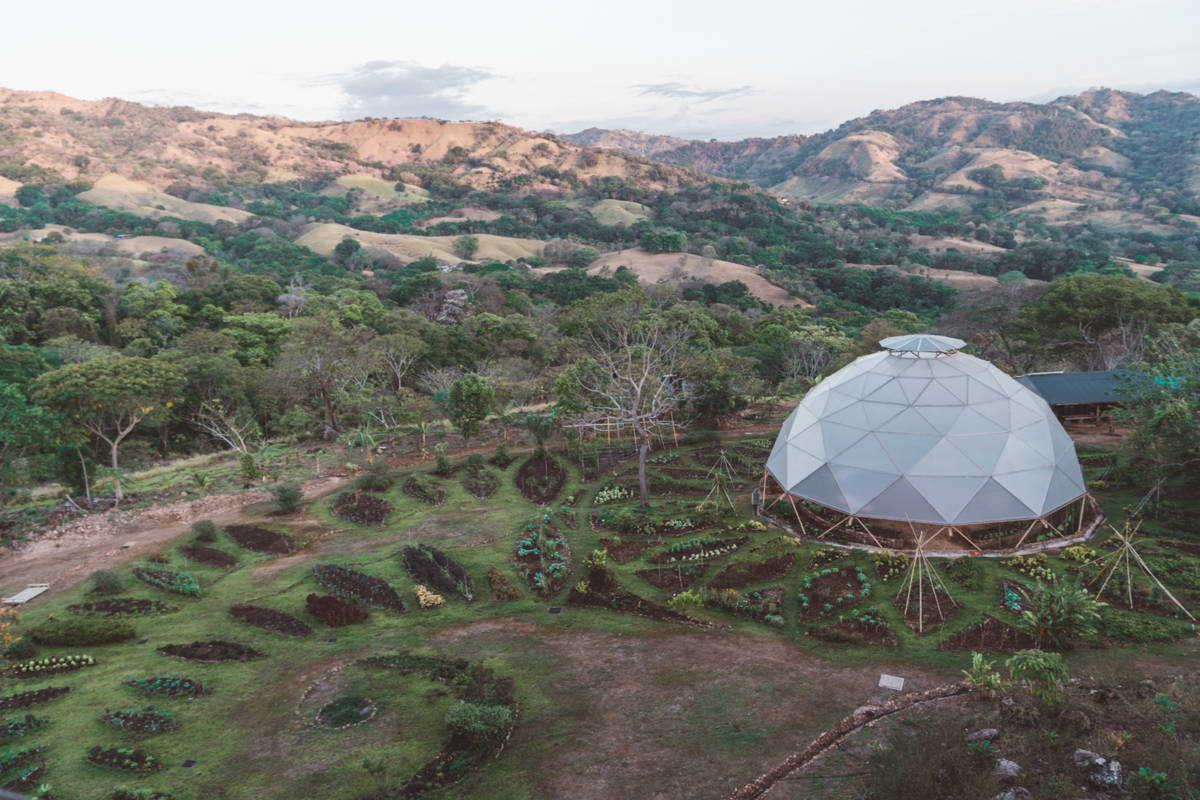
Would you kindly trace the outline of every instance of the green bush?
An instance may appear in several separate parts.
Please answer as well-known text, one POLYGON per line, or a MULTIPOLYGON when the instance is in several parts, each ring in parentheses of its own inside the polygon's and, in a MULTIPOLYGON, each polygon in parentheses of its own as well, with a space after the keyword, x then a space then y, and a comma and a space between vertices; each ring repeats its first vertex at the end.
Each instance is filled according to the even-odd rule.
POLYGON ((292 513, 299 508, 303 496, 301 487, 296 482, 288 482, 272 487, 271 492, 275 500, 278 511, 282 513, 292 513))
POLYGON ((124 580, 118 572, 108 569, 101 569, 93 572, 89 579, 92 592, 107 595, 118 594, 124 590, 124 580))
POLYGON ((986 571, 976 558, 964 556, 951 561, 947 566, 946 571, 949 578, 970 591, 981 587, 986 571))
POLYGON ((1038 580, 1030 595, 1030 609, 1024 611, 1014 627, 1034 637, 1039 647, 1052 646, 1062 648, 1073 635, 1086 635, 1095 631, 1101 621, 1100 612, 1103 606, 1092 597, 1089 591, 1083 588, 1079 576, 1069 583, 1064 581, 1056 574, 1052 574, 1048 580, 1038 580))
POLYGON ((126 621, 98 618, 71 619, 52 619, 44 621, 29 632, 30 637, 36 644, 55 646, 80 646, 99 645, 126 641, 137 637, 133 626, 126 621))
POLYGON ((198 541, 209 543, 216 541, 217 535, 217 527, 213 521, 208 519, 195 521, 190 528, 198 541))
POLYGON ((365 491, 378 492, 384 492, 391 488, 394 482, 386 462, 379 460, 369 465, 362 475, 354 481, 354 487, 365 491))
POLYGON ((457 739, 470 749, 484 749, 499 745, 512 723, 512 710, 506 706, 490 705, 483 705, 462 701, 451 707, 447 712, 445 720, 453 739, 457 739))
POLYGON ((27 637, 22 637, 9 645, 4 652, 4 657, 9 660, 16 661, 30 659, 36 654, 32 641, 27 637))
POLYGON ((1017 651, 1007 660, 1006 664, 1015 680, 1024 684, 1035 698, 1046 705, 1056 705, 1064 699, 1069 676, 1068 670, 1060 654, 1047 652, 1035 649, 1017 651))

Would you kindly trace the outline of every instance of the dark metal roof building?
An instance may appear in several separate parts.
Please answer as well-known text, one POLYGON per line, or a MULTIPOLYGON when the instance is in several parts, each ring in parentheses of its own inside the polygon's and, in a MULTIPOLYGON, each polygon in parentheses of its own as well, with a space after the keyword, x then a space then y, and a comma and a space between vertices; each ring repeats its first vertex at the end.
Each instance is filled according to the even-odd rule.
POLYGON ((1128 398, 1121 390, 1122 386, 1132 375, 1128 371, 1110 370, 1106 371, 1078 372, 1034 373, 1017 377, 1017 381, 1041 397, 1051 406, 1069 405, 1114 404, 1126 402, 1128 398))

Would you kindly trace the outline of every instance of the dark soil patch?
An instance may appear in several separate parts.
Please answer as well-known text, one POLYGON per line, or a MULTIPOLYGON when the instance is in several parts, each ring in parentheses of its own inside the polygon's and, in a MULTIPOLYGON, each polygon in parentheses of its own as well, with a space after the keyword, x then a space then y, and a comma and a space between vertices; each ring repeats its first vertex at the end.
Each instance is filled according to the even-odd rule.
POLYGON ((225 568, 235 567, 238 563, 237 558, 233 555, 217 549, 197 544, 190 544, 180 548, 180 552, 188 559, 207 565, 225 568))
POLYGON ((159 760, 142 750, 125 748, 110 748, 106 749, 96 745, 87 752, 87 761, 95 765, 112 769, 143 774, 159 770, 163 766, 159 760))
POLYGON ((915 632, 922 630, 927 633, 950 619, 961 608, 941 589, 936 590, 927 583, 922 583, 920 588, 914 586, 910 599, 905 591, 900 593, 893 599, 893 604, 901 614, 906 624, 915 632), (907 601, 907 613, 904 612, 907 601))
POLYGON ((608 552, 608 557, 618 564, 623 564, 635 558, 647 549, 662 542, 651 540, 640 540, 622 541, 618 544, 614 544, 612 539, 602 538, 598 543, 608 552))
POLYGON ((128 597, 116 597, 95 600, 68 606, 68 611, 84 616, 109 617, 144 616, 172 613, 178 611, 178 607, 167 604, 157 600, 128 597))
POLYGON ((227 534, 241 547, 256 552, 272 554, 289 554, 295 550, 294 542, 291 537, 285 534, 256 526, 242 525, 230 525, 226 529, 227 534))
POLYGON ((697 580, 702 577, 707 568, 707 564, 697 564, 680 565, 677 567, 640 570, 636 574, 656 587, 677 593, 685 590, 697 580))
POLYGON ((709 582, 709 587, 715 589, 737 588, 777 579, 783 577, 791 567, 795 560, 795 553, 786 553, 761 561, 730 563, 709 582))
POLYGON ((158 652, 180 659, 205 663, 232 661, 248 661, 266 657, 266 654, 241 644, 219 640, 213 640, 177 645, 166 645, 158 648, 158 652))
POLYGON ((382 527, 393 507, 385 499, 361 490, 341 492, 331 504, 331 512, 340 519, 355 524, 376 527, 382 527))
POLYGON ((366 605, 405 613, 407 609, 402 597, 390 584, 383 580, 360 571, 338 565, 326 564, 318 564, 313 567, 313 572, 318 582, 329 591, 339 597, 366 605))
POLYGON ((100 720, 105 724, 118 729, 135 739, 140 739, 153 734, 175 730, 179 727, 177 721, 168 714, 159 712, 153 705, 145 709, 139 709, 135 711, 123 710, 113 712, 107 710, 100 716, 100 720))
POLYGON ((831 625, 820 627, 807 631, 807 635, 826 641, 844 643, 874 645, 895 647, 899 644, 895 633, 885 624, 867 624, 854 619, 843 619, 831 625))
MULTIPOLYGON (((7 752, 3 754, 4 765, 3 769, 5 773, 29 763, 40 758, 44 749, 43 746, 35 746, 14 752, 7 752)), ((29 772, 22 771, 22 776, 27 775, 34 770, 29 770, 29 772)))
MULTIPOLYGON (((3 784, 3 789, 8 792, 27 794, 34 791, 43 783, 46 769, 44 764, 39 764, 21 771, 18 777, 3 784)), ((54 797, 47 793, 39 796, 45 798, 54 797)))
POLYGON ((567 599, 567 605, 600 608, 665 621, 704 625, 701 621, 644 599, 621 586, 610 569, 605 566, 594 566, 589 569, 587 580, 587 592, 581 592, 577 586, 572 588, 567 599))
POLYGON ((196 697, 210 694, 211 690, 199 682, 185 677, 167 676, 158 676, 144 679, 133 679, 125 681, 125 685, 132 687, 146 694, 154 695, 196 697))
POLYGON ((1037 645, 1033 637, 986 614, 981 621, 965 628, 948 637, 937 645, 937 649, 958 652, 990 652, 1009 653, 1024 649, 1031 649, 1037 645))
POLYGON ((480 500, 486 500, 493 496, 500 486, 500 480, 492 471, 479 464, 472 464, 467 466, 465 473, 460 480, 465 489, 472 495, 480 500))
POLYGON ((142 790, 131 790, 119 789, 109 796, 109 800, 175 800, 174 796, 168 793, 156 791, 142 790))
POLYGON ((369 615, 366 609, 354 603, 344 601, 336 597, 310 594, 306 598, 306 608, 307 612, 323 623, 331 627, 341 627, 366 620, 369 615))
POLYGON ((41 689, 0 697, 0 711, 24 708, 53 700, 71 691, 70 687, 48 687, 41 689))
POLYGON ((442 485, 424 475, 413 473, 406 480, 402 486, 403 494, 433 506, 440 506, 444 501, 446 490, 442 485))
POLYGON ((1155 541, 1161 545, 1195 556, 1200 556, 1200 544, 1175 540, 1159 539, 1155 541))
POLYGON ((547 504, 553 501, 561 491, 566 481, 566 472, 560 461, 548 454, 535 454, 520 465, 515 476, 515 482, 523 497, 529 501, 539 505, 547 504))
POLYGON ((803 575, 798 593, 799 604, 798 619, 803 622, 812 621, 855 604, 861 600, 862 580, 857 577, 857 571, 850 565, 824 575, 803 575))
POLYGON ((422 544, 417 547, 405 547, 402 554, 402 562, 405 569, 415 581, 445 595, 456 595, 468 601, 473 600, 473 587, 471 579, 466 570, 438 549, 422 544))
POLYGON ((305 637, 312 635, 313 631, 307 624, 287 613, 274 609, 249 605, 232 605, 229 610, 232 616, 250 625, 291 636, 305 637))

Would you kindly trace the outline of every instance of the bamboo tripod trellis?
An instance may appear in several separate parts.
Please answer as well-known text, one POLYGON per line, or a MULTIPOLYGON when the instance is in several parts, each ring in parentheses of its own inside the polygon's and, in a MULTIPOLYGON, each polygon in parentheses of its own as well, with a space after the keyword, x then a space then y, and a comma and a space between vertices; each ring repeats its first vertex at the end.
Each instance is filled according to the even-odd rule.
POLYGON ((946 616, 942 609, 938 593, 939 588, 946 594, 950 603, 957 605, 941 577, 925 555, 925 547, 942 533, 944 528, 932 534, 919 533, 913 528, 913 533, 916 538, 916 545, 904 584, 894 597, 898 601, 901 594, 906 595, 902 615, 907 619, 911 604, 914 585, 917 591, 918 621, 918 633, 923 633, 924 621, 924 585, 928 582, 940 618, 944 620, 946 616))
POLYGON ((1133 539, 1140 531, 1140 522, 1130 531, 1128 519, 1122 532, 1109 525, 1120 543, 1115 551, 1102 559, 1095 559, 1087 564, 1102 563, 1100 572, 1089 582, 1089 586, 1104 577, 1096 594, 1096 600, 1100 599, 1113 576, 1124 572, 1127 603, 1133 610, 1133 563, 1191 620, 1197 620, 1188 610, 1161 582, 1141 557, 1133 543, 1133 539))
POLYGON ((713 481, 712 486, 705 499, 700 505, 704 506, 713 500, 714 493, 723 498, 732 510, 737 510, 728 489, 733 482, 733 467, 726 455, 726 451, 721 449, 717 460, 706 476, 713 481))

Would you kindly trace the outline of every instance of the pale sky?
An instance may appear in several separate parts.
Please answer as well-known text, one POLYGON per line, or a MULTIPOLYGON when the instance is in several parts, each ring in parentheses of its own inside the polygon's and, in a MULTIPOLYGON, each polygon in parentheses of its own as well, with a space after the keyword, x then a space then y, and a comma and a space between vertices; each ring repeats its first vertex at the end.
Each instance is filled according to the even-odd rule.
POLYGON ((588 3, 540 0, 420 2, 210 0, 194 4, 138 0, 61 0, 55 4, 5 3, 0 86, 26 90, 50 90, 85 99, 119 97, 145 103, 194 106, 205 110, 275 114, 305 120, 427 116, 449 119, 497 119, 529 129, 573 132, 592 125, 708 139, 818 132, 880 108, 951 95, 1042 101, 1100 85, 1146 92, 1162 88, 1200 93, 1200 0, 798 0, 778 2, 759 0, 615 0, 588 3))

